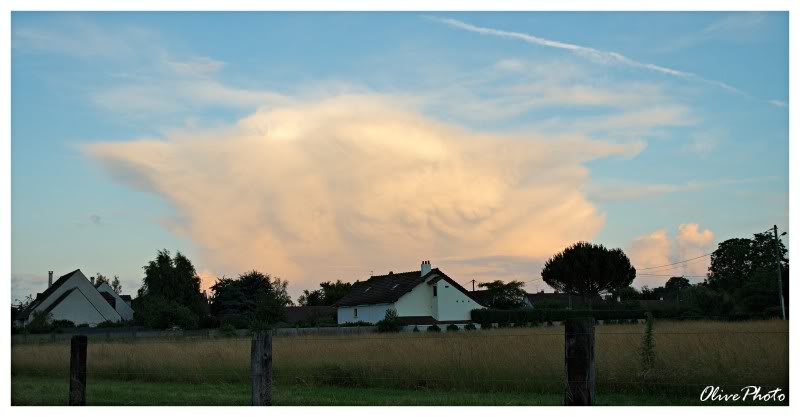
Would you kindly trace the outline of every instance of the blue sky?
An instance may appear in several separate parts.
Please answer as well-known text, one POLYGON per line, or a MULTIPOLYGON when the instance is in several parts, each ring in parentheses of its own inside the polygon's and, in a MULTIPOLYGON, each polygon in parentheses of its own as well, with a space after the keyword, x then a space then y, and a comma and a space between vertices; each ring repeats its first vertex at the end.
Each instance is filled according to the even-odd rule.
MULTIPOLYGON (((194 261, 206 284, 254 268, 288 279, 293 295, 326 279, 362 280, 370 272, 413 270, 426 258, 459 280, 536 279, 544 258, 579 238, 624 248, 638 267, 661 265, 708 252, 720 241, 788 225, 788 13, 12 13, 12 299, 42 291, 48 269, 60 275, 78 267, 88 274, 120 275, 125 292, 135 293, 142 278, 141 268, 161 247, 184 252, 194 261)), ((678 272, 701 275, 707 265, 696 261, 678 272)), ((643 277, 636 284, 658 285, 643 277)))

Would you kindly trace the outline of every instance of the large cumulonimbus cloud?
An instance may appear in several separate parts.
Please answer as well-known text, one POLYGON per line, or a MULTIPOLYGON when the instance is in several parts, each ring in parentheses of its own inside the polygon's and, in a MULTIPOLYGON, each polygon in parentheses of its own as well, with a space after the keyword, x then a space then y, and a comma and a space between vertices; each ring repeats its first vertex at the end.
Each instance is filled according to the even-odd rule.
POLYGON ((591 159, 637 154, 643 145, 636 143, 622 144, 596 140, 580 135, 548 137, 532 133, 496 134, 474 132, 432 120, 383 96, 341 96, 309 102, 300 102, 258 111, 229 128, 197 132, 172 132, 161 138, 87 144, 83 149, 124 184, 160 195, 175 207, 181 219, 172 226, 174 232, 190 238, 200 251, 199 268, 228 275, 254 268, 289 279, 292 284, 310 287, 323 280, 364 278, 369 273, 414 269, 421 259, 441 260, 491 257, 545 258, 577 240, 593 238, 605 220, 582 192, 588 173, 583 163, 591 159))

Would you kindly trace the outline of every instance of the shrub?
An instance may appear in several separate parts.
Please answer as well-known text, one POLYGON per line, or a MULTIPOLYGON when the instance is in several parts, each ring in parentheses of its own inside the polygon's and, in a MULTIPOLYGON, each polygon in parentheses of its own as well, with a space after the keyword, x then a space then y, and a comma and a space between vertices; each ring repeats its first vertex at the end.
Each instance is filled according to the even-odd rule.
POLYGON ((199 324, 199 317, 187 307, 159 296, 147 296, 140 300, 138 307, 135 311, 135 318, 137 322, 149 328, 162 329, 170 328, 176 326, 185 329, 196 329, 199 324))
POLYGON ((68 320, 53 320, 50 326, 54 329, 75 328, 75 324, 72 321, 68 320))
POLYGON ((643 336, 641 348, 640 347, 641 363, 642 369, 646 372, 653 369, 655 362, 654 340, 653 335, 653 326, 654 322, 653 315, 647 312, 647 316, 645 328, 645 332, 643 336))
POLYGON ((438 325, 434 324, 430 326, 427 329, 428 332, 441 332, 441 328, 438 325))
POLYGON ((446 328, 447 331, 449 332, 454 331, 456 332, 460 330, 459 327, 455 324, 449 324, 446 328))
POLYGON ((395 332, 399 332, 401 328, 396 310, 394 308, 390 308, 386 310, 384 319, 377 322, 377 331, 382 333, 395 332))
POLYGON ((339 324, 337 325, 340 327, 359 327, 374 326, 374 324, 367 322, 359 320, 360 321, 352 322, 347 322, 339 324))
POLYGON ((413 332, 417 333, 421 331, 419 329, 418 326, 415 325, 412 331, 413 332))
POLYGON ((477 330, 476 326, 472 323, 469 323, 465 325, 464 328, 465 331, 470 331, 477 330))
POLYGON ((233 337, 237 336, 237 332, 235 327, 232 324, 228 323, 223 325, 219 328, 219 332, 220 336, 225 337, 233 337))

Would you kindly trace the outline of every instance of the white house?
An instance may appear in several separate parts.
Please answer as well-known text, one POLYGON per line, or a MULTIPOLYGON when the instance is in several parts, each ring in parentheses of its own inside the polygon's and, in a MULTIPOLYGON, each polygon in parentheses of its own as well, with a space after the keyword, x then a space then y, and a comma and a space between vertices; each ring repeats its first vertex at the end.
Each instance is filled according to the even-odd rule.
POLYGON ((402 324, 413 325, 464 323, 471 321, 470 313, 473 309, 484 308, 468 291, 437 268, 432 269, 429 261, 423 261, 419 271, 373 276, 362 282, 356 282, 349 293, 336 303, 338 323, 355 322, 360 321, 374 323, 384 318, 387 309, 395 308, 402 324))
POLYGON ((49 314, 53 320, 69 320, 76 325, 85 324, 92 326, 105 321, 117 322, 133 318, 133 311, 130 305, 130 297, 124 298, 116 293, 106 284, 95 285, 79 269, 62 276, 53 283, 53 272, 49 271, 48 287, 43 293, 37 294, 36 298, 17 318, 17 325, 28 325, 36 313, 42 313, 49 314))

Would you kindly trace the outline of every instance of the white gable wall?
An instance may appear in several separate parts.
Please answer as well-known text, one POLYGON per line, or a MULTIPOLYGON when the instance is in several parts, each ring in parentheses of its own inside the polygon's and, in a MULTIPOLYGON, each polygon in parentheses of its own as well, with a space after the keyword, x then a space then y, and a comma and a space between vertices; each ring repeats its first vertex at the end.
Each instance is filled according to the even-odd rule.
MULTIPOLYGON (((109 303, 99 293, 81 271, 77 271, 34 309, 28 317, 25 324, 28 324, 33 318, 33 313, 45 310, 63 294, 73 288, 78 288, 93 308, 102 316, 102 320, 95 322, 73 322, 77 325, 83 323, 87 323, 91 325, 107 320, 114 321, 120 321, 121 317, 109 303)), ((53 313, 53 319, 58 320, 63 319, 53 313)))
POLYGON ((105 320, 105 319, 80 290, 77 289, 72 292, 54 308, 51 312, 53 319, 60 320, 69 320, 76 324, 87 323, 92 324, 99 323, 105 320))
POLYGON ((337 322, 340 324, 348 322, 353 322, 362 321, 371 323, 375 323, 385 318, 386 309, 395 308, 395 304, 377 304, 375 305, 364 305, 352 307, 341 307, 337 308, 337 322), (357 318, 355 315, 355 311, 357 308, 357 318))
POLYGON ((97 291, 102 292, 106 292, 112 295, 116 300, 115 304, 115 308, 117 312, 123 320, 132 320, 134 313, 133 309, 113 290, 111 286, 104 282, 97 287, 97 291))
POLYGON ((426 283, 422 283, 414 288, 409 292, 400 297, 394 304, 399 316, 434 316, 433 310, 434 306, 434 302, 432 292, 432 288, 426 283))
POLYGON ((440 280, 434 285, 437 286, 436 309, 437 314, 433 317, 439 321, 471 320, 471 310, 482 307, 461 291, 445 280, 440 280))

